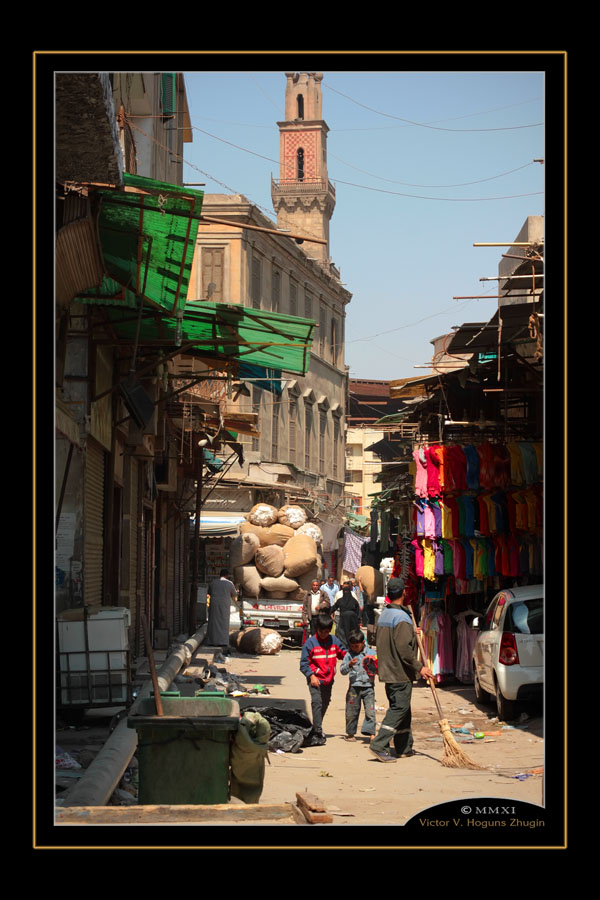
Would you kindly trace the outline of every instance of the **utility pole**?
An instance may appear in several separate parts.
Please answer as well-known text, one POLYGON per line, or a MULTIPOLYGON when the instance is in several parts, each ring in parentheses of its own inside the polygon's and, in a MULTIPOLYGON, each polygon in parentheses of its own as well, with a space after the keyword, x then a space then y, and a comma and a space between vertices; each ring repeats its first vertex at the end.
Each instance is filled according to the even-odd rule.
POLYGON ((196 631, 196 616, 198 585, 200 541, 200 525, 202 502, 203 467, 204 453, 203 447, 196 445, 194 449, 195 458, 196 480, 196 497, 195 526, 192 559, 192 578, 190 594, 188 630, 191 635, 196 631))

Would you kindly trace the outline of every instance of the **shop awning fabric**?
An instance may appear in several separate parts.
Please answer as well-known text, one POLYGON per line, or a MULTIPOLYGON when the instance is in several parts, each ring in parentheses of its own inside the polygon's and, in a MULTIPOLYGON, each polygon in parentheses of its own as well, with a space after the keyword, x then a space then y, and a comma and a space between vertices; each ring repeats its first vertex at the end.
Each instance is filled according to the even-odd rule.
MULTIPOLYGON (((180 326, 176 317, 155 314, 151 311, 144 311, 141 321, 140 343, 146 346, 151 345, 166 347, 182 346, 182 352, 201 355, 216 359, 244 361, 256 365, 304 375, 309 366, 314 320, 289 316, 231 304, 197 301, 186 302, 180 326)), ((112 308, 106 313, 118 340, 134 341, 137 322, 136 314, 130 310, 112 308)))
POLYGON ((93 196, 100 199, 98 228, 105 272, 101 287, 78 295, 82 302, 137 308, 139 296, 149 305, 174 314, 185 305, 204 193, 135 175, 124 174, 124 190, 97 186, 93 196))

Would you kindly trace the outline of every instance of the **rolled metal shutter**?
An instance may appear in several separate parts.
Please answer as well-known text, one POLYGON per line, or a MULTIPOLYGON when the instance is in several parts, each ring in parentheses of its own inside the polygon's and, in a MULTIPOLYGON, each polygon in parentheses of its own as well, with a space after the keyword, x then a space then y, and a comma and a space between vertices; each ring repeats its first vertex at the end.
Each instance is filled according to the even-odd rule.
POLYGON ((104 518, 105 453, 101 446, 92 439, 88 438, 86 446, 84 497, 84 603, 93 606, 102 606, 103 578, 104 518))

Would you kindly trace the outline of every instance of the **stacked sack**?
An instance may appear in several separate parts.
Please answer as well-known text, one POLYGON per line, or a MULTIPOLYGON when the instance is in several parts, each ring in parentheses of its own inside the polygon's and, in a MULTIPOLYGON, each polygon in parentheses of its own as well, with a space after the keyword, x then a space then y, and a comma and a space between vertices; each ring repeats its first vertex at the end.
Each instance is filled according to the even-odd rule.
POLYGON ((287 505, 279 509, 268 504, 261 503, 255 505, 247 516, 247 522, 240 526, 240 535, 233 540, 230 553, 230 561, 236 585, 241 585, 243 596, 256 599, 284 599, 297 602, 302 601, 313 580, 322 578, 323 563, 319 550, 323 535, 317 525, 307 522, 306 512, 300 507, 287 505))

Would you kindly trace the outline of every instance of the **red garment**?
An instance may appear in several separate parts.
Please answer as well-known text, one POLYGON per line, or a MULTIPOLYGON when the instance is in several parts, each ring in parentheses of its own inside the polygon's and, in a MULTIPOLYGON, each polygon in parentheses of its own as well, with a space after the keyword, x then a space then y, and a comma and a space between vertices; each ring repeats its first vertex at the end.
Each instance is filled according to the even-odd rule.
POLYGON ((480 484, 482 488, 489 489, 495 487, 494 478, 494 457, 492 447, 488 440, 482 444, 475 447, 480 458, 480 484))
POLYGON ((440 495, 439 467, 440 463, 435 447, 429 447, 425 449, 427 461, 427 492, 429 497, 436 497, 440 495))
POLYGON ((466 468, 467 462, 465 454, 461 447, 457 445, 453 445, 446 449, 446 459, 449 465, 455 490, 460 491, 467 491, 468 487, 466 479, 466 468))
POLYGON ((520 556, 520 548, 519 543, 514 534, 508 536, 507 542, 509 559, 509 574, 515 577, 521 575, 520 556))
POLYGON ((453 554, 454 572, 454 577, 466 581, 466 553, 462 543, 458 540, 451 541, 453 554))

